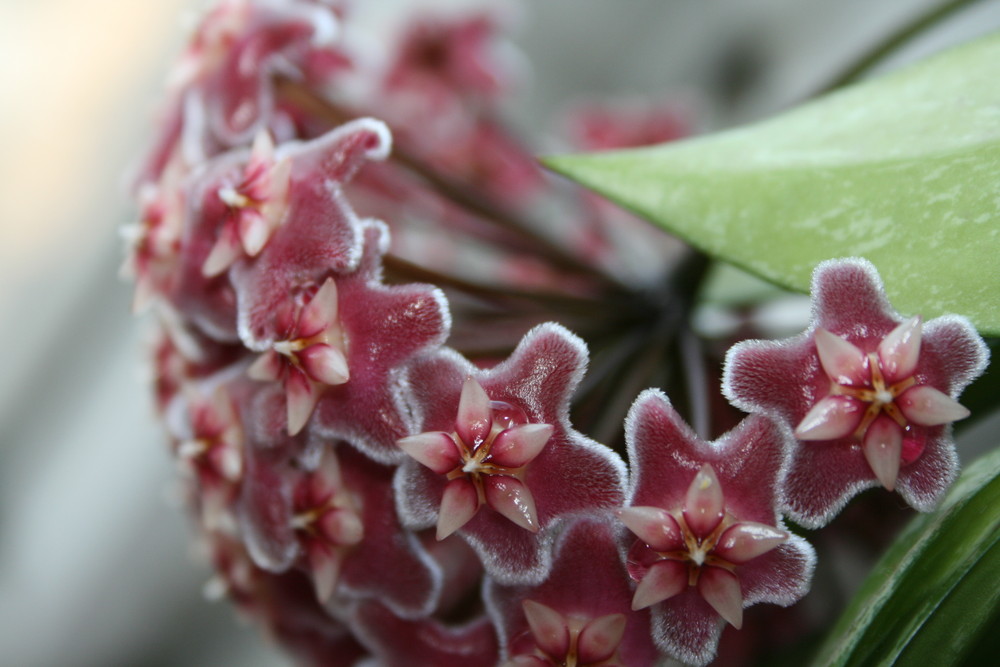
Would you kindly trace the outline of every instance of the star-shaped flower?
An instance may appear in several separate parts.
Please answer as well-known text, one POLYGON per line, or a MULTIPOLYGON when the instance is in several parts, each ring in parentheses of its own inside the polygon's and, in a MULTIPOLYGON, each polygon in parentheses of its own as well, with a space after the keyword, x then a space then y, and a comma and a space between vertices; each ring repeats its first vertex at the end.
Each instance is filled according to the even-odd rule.
POLYGON ((323 387, 339 385, 348 381, 350 376, 346 357, 345 340, 338 312, 338 295, 335 281, 329 277, 304 305, 296 309, 286 308, 279 312, 284 321, 279 321, 278 329, 287 332, 283 339, 276 341, 254 363, 247 371, 252 379, 263 381, 281 381, 287 394, 287 428, 290 436, 300 432, 312 413, 323 387), (293 310, 297 310, 297 316, 292 315, 293 310))
POLYGON ((233 403, 242 394, 237 382, 226 383, 221 381, 226 374, 220 374, 199 384, 189 383, 182 386, 182 400, 173 401, 165 418, 176 439, 176 453, 182 468, 198 485, 200 510, 205 526, 218 526, 237 492, 243 476, 244 460, 244 437, 242 427, 233 403))
POLYGON ((249 141, 272 116, 274 103, 273 77, 277 73, 300 75, 317 52, 328 49, 336 37, 339 25, 333 13, 318 3, 296 0, 278 3, 232 0, 221 4, 205 18, 172 76, 172 84, 181 94, 196 95, 205 104, 208 128, 214 140, 231 147, 249 141))
POLYGON ((628 572, 638 584, 632 602, 633 609, 650 608, 653 616, 653 636, 660 648, 686 663, 705 664, 713 658, 723 622, 740 627, 744 607, 763 601, 788 606, 806 593, 814 564, 814 551, 804 540, 787 532, 779 518, 780 482, 786 467, 790 433, 777 421, 760 415, 751 416, 712 444, 703 442, 691 431, 660 391, 648 390, 637 398, 626 420, 626 435, 632 472, 629 506, 620 511, 620 518, 636 537, 628 554, 628 572))
POLYGON ((275 575, 256 566, 238 537, 221 530, 207 530, 202 533, 203 543, 217 573, 205 587, 205 596, 215 600, 226 595, 236 604, 242 618, 256 623, 305 664, 340 665, 356 665, 367 654, 345 625, 334 619, 318 601, 308 579, 297 570, 275 575))
POLYGON ((376 598, 404 617, 424 616, 434 609, 440 597, 443 578, 440 566, 423 548, 417 536, 403 529, 397 518, 392 492, 393 469, 370 460, 352 447, 299 436, 293 438, 285 435, 280 394, 273 388, 264 388, 251 405, 254 415, 246 430, 252 434, 247 447, 247 471, 239 503, 240 523, 249 552, 258 566, 275 573, 302 570, 311 578, 317 600, 336 611, 355 600, 376 598))
POLYGON ((654 665, 659 655, 650 635, 649 611, 632 609, 630 581, 619 553, 615 531, 606 519, 585 518, 575 521, 562 532, 556 544, 552 572, 543 583, 533 586, 503 586, 489 580, 484 589, 484 599, 498 629, 505 667, 543 667, 549 665, 574 665, 578 667, 654 665))
POLYGON ((583 342, 557 324, 543 324, 528 333, 508 360, 489 370, 479 370, 455 352, 444 350, 415 360, 402 377, 400 392, 411 420, 411 436, 400 440, 400 448, 414 458, 400 466, 394 486, 403 522, 416 529, 437 525, 440 537, 457 532, 475 549, 488 573, 506 583, 538 582, 550 568, 549 528, 560 516, 616 506, 622 496, 624 465, 614 452, 573 430, 568 419, 569 397, 583 375, 587 353, 583 342))
POLYGON ((537 457, 554 432, 551 424, 531 423, 522 410, 506 402, 492 401, 476 379, 470 376, 464 382, 452 433, 430 432, 401 439, 397 443, 402 450, 425 466, 447 478, 437 525, 437 539, 443 539, 466 524, 484 504, 529 531, 538 532, 538 522, 534 499, 524 481, 527 466, 537 457))
POLYGON ((376 659, 378 665, 406 665, 434 667, 467 667, 496 665, 498 650, 495 630, 487 618, 480 616, 460 625, 448 625, 433 617, 410 620, 399 617, 389 608, 375 600, 361 602, 350 610, 348 622, 359 642, 367 648, 376 659))
POLYGON ((786 492, 790 515, 801 524, 814 527, 827 523, 857 492, 875 485, 898 491, 910 505, 925 512, 935 506, 956 475, 957 462, 949 423, 969 414, 956 400, 961 391, 987 367, 987 347, 967 320, 957 316, 940 317, 924 323, 920 317, 902 318, 889 304, 876 269, 864 259, 827 261, 818 266, 813 277, 813 324, 802 335, 783 341, 744 341, 729 350, 723 390, 736 407, 752 412, 767 412, 784 420, 794 429, 798 444, 794 451, 786 492))
POLYGON ((268 132, 262 130, 256 137, 248 160, 238 181, 224 183, 217 188, 217 196, 228 208, 228 215, 219 232, 218 238, 201 268, 206 277, 213 277, 223 272, 238 258, 243 255, 254 257, 260 252, 278 226, 283 221, 288 209, 288 193, 292 163, 288 156, 277 160, 274 154, 274 144, 268 132))

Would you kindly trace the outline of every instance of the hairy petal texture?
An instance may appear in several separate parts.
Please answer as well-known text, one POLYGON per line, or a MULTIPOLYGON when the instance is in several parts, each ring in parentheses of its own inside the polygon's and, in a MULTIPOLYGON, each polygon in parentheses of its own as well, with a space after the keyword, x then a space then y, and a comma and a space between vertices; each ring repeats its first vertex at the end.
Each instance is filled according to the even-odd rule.
POLYGON ((359 644, 346 625, 331 617, 316 599, 311 583, 305 575, 293 570, 277 575, 255 566, 240 541, 226 532, 210 530, 204 532, 202 536, 206 549, 217 573, 206 588, 206 593, 212 597, 227 596, 236 604, 244 618, 250 618, 259 624, 298 660, 306 664, 320 664, 335 667, 347 667, 356 663, 367 655, 365 648, 359 644))
POLYGON ((567 525, 556 542, 552 571, 544 581, 535 585, 503 585, 493 580, 487 581, 483 592, 488 612, 498 630, 502 655, 507 665, 526 664, 562 664, 571 653, 580 665, 627 665, 636 667, 653 666, 660 656, 650 637, 649 610, 633 611, 631 607, 632 590, 620 554, 615 526, 606 518, 580 518, 567 525))
POLYGON ((293 0, 280 3, 260 2, 222 2, 203 20, 171 78, 181 107, 194 98, 204 105, 204 134, 195 139, 207 148, 217 144, 231 146, 249 142, 257 130, 267 127, 275 113, 273 80, 278 73, 300 77, 311 72, 310 62, 320 54, 331 51, 330 44, 338 29, 338 21, 331 10, 318 3, 293 0))
POLYGON ((498 648, 494 628, 487 618, 480 617, 459 627, 448 626, 432 618, 409 620, 398 617, 388 608, 373 600, 359 603, 349 613, 349 624, 360 643, 366 647, 377 660, 377 664, 386 667, 466 667, 474 665, 492 665, 496 663, 498 648))
POLYGON ((387 129, 381 122, 370 119, 359 119, 343 125, 312 141, 284 149, 292 160, 287 219, 274 233, 269 242, 257 256, 244 258, 234 264, 232 280, 238 301, 238 325, 241 339, 250 349, 263 350, 282 338, 282 312, 287 302, 303 290, 318 287, 330 276, 354 272, 362 258, 363 225, 343 197, 342 187, 367 160, 384 158, 388 153, 391 141, 387 129))
POLYGON ((797 441, 786 482, 785 510, 800 524, 816 528, 830 521, 855 494, 878 484, 898 493, 913 507, 924 512, 934 508, 956 475, 957 461, 949 421, 969 414, 955 401, 963 389, 986 369, 989 351, 967 319, 949 315, 922 323, 919 317, 904 318, 891 308, 876 269, 864 259, 826 261, 818 266, 813 276, 813 324, 801 335, 781 341, 743 341, 728 351, 722 391, 740 409, 772 415, 796 429, 797 441))
POLYGON ((441 291, 428 285, 413 284, 390 286, 381 284, 381 258, 388 244, 388 231, 383 224, 368 221, 364 226, 365 247, 360 265, 355 272, 338 278, 340 301, 340 319, 345 338, 351 379, 345 383, 325 388, 316 407, 313 422, 317 434, 323 437, 344 439, 375 460, 387 464, 399 462, 407 457, 396 445, 396 440, 408 434, 395 397, 397 373, 409 360, 442 344, 447 337, 451 322, 446 300, 441 291))
POLYGON ((322 603, 337 606, 346 600, 379 599, 400 616, 413 617, 429 614, 437 604, 442 584, 441 568, 426 552, 416 536, 399 525, 391 492, 392 469, 370 460, 352 447, 288 436, 284 428, 282 399, 277 387, 264 387, 246 409, 249 437, 247 482, 243 485, 239 507, 241 526, 251 555, 256 565, 271 572, 304 571, 313 581, 316 596, 322 603))
POLYGON ((630 537, 629 574, 639 582, 633 606, 650 606, 654 638, 660 649, 689 664, 706 664, 714 657, 723 619, 735 625, 741 624, 743 608, 762 601, 788 606, 806 594, 814 565, 814 550, 803 540, 787 533, 777 511, 782 503, 781 482, 786 472, 791 435, 787 426, 765 416, 751 416, 713 443, 700 440, 675 411, 662 391, 648 390, 639 395, 626 420, 626 438, 631 466, 628 506, 618 513, 625 525, 643 538, 630 537))
MULTIPOLYGON (((588 354, 582 341, 557 324, 543 324, 529 332, 509 359, 489 370, 479 370, 455 352, 446 349, 415 359, 400 377, 399 398, 412 436, 432 432, 453 433, 464 386, 473 377, 496 407, 493 418, 502 421, 508 412, 523 414, 528 423, 551 425, 551 432, 539 450, 537 440, 546 435, 546 429, 508 430, 514 442, 502 444, 501 459, 512 456, 509 463, 525 462, 520 477, 490 476, 499 479, 518 481, 520 485, 487 483, 486 494, 498 503, 510 501, 505 514, 483 506, 456 530, 477 552, 488 573, 503 583, 533 583, 542 580, 550 567, 549 544, 552 538, 547 528, 563 515, 614 507, 622 503, 625 474, 623 462, 611 450, 584 437, 570 426, 568 414, 570 396, 583 375, 588 354), (522 485, 533 499, 537 530, 516 522, 519 504, 510 493, 523 493, 522 485)), ((394 484, 402 521, 412 528, 425 528, 437 524, 448 479, 415 460, 408 460, 400 467, 394 484)))

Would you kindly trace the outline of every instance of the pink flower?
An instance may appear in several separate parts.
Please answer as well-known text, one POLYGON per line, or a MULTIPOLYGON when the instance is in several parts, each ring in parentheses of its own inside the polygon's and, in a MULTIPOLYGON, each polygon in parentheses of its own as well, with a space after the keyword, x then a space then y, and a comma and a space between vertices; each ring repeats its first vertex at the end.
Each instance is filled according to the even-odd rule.
POLYGON ((254 258, 260 252, 284 217, 288 208, 288 194, 291 166, 291 160, 287 157, 280 160, 275 159, 273 142, 267 131, 262 131, 256 137, 248 162, 239 181, 221 185, 216 193, 229 210, 216 242, 202 266, 202 272, 207 277, 213 277, 223 272, 238 258, 244 254, 254 258))
POLYGON ((293 571, 281 574, 273 574, 255 566, 238 537, 219 530, 203 531, 202 538, 217 573, 205 587, 205 595, 211 599, 227 596, 234 602, 244 619, 252 619, 266 628, 268 634, 279 642, 304 664, 325 665, 332 667, 348 667, 355 664, 367 654, 346 626, 332 617, 318 602, 307 578, 299 572, 293 571))
POLYGON ((295 570, 306 572, 313 585, 315 597, 334 613, 340 613, 354 600, 376 598, 404 617, 428 615, 439 602, 443 578, 440 566, 425 550, 416 535, 403 529, 397 518, 392 493, 393 469, 374 462, 345 443, 336 444, 285 435, 280 395, 272 388, 263 388, 250 406, 254 413, 248 426, 247 471, 239 502, 240 525, 255 565, 278 574, 295 570))
POLYGON ((271 344, 271 348, 263 353, 247 371, 252 379, 263 381, 281 381, 287 394, 287 428, 290 435, 297 434, 305 425, 312 413, 324 385, 334 386, 347 382, 350 376, 346 358, 344 334, 339 320, 337 286, 332 278, 328 278, 300 309, 293 321, 288 310, 282 311, 287 321, 278 323, 278 329, 287 332, 286 337, 271 344))
POLYGON ((818 266, 813 277, 813 324, 802 335, 783 341, 746 341, 733 347, 728 354, 724 382, 724 394, 740 409, 776 415, 794 428, 798 444, 794 450, 786 491, 789 514, 805 526, 825 525, 857 492, 878 484, 900 493, 911 506, 926 512, 935 506, 956 475, 957 462, 949 424, 969 414, 956 400, 961 391, 987 367, 987 348, 967 319, 949 315, 923 323, 920 317, 903 318, 890 307, 876 269, 864 259, 827 261, 818 266))
POLYGON ((366 647, 377 660, 375 664, 395 666, 460 667, 487 666, 496 664, 498 650, 495 632, 488 619, 481 616, 457 626, 448 625, 433 617, 411 620, 404 619, 392 613, 390 609, 376 601, 364 601, 351 609, 349 624, 359 642, 366 647))
POLYGON ((399 441, 400 448, 414 458, 400 466, 395 485, 401 518, 412 529, 437 525, 439 539, 457 531, 476 550, 489 574, 504 582, 538 582, 550 567, 548 527, 558 518, 569 513, 613 507, 621 501, 624 476, 624 463, 609 449, 590 440, 571 428, 568 417, 569 398, 582 376, 586 361, 585 345, 560 325, 544 324, 529 332, 509 359, 491 370, 479 370, 450 349, 415 360, 402 378, 401 393, 412 419, 412 435, 399 441))
POLYGON ((425 18, 413 22, 402 37, 397 55, 389 69, 384 82, 386 89, 396 94, 412 94, 414 102, 425 101, 438 111, 455 97, 470 97, 485 100, 492 98, 508 85, 505 66, 498 43, 497 20, 484 14, 457 19, 439 20, 425 18))
POLYGON ((814 551, 805 541, 786 532, 776 509, 781 501, 779 486, 786 464, 790 435, 777 421, 754 415, 713 443, 703 442, 690 430, 660 391, 647 389, 636 401, 626 421, 626 435, 632 472, 629 506, 619 512, 620 519, 637 537, 628 553, 628 572, 638 584, 632 602, 632 609, 651 608, 653 621, 653 635, 659 647, 684 662, 703 665, 713 659, 723 620, 740 628, 743 608, 762 601, 788 606, 806 594, 814 563, 814 551))
POLYGON ((437 527, 437 539, 443 539, 466 524, 482 506, 486 505, 527 530, 537 533, 539 526, 533 498, 524 480, 527 467, 538 455, 551 437, 554 428, 549 424, 530 423, 523 411, 508 403, 492 401, 476 379, 469 375, 463 385, 454 429, 451 433, 431 432, 401 439, 397 443, 402 450, 427 467, 447 477, 437 527))
POLYGON ((188 94, 205 98, 207 124, 213 138, 230 146, 249 141, 273 112, 274 101, 272 79, 277 72, 300 76, 316 50, 327 49, 337 35, 338 23, 332 12, 318 4, 299 0, 279 4, 233 0, 221 4, 206 17, 173 75, 173 84, 188 94))
POLYGON ((629 579, 618 550, 615 532, 605 519, 579 519, 566 528, 557 541, 552 572, 545 581, 535 586, 504 586, 488 580, 484 590, 484 599, 498 629, 505 667, 537 667, 574 664, 580 667, 610 667, 614 665, 641 667, 655 664, 659 655, 650 635, 649 611, 632 609, 629 579))

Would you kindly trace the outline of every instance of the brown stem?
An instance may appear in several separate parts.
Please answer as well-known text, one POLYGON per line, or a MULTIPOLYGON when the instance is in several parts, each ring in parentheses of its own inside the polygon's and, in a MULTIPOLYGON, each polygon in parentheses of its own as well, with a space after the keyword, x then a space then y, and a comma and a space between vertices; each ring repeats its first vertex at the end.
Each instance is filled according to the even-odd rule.
POLYGON ((451 288, 481 299, 495 302, 514 301, 525 301, 554 309, 585 314, 592 314, 606 305, 605 299, 573 296, 569 294, 534 290, 524 290, 501 286, 492 286, 470 281, 451 275, 429 269, 394 255, 389 254, 383 258, 385 268, 390 277, 408 281, 428 282, 444 288, 451 288))
MULTIPOLYGON (((541 226, 522 218, 484 197, 473 188, 442 174, 402 146, 395 145, 390 159, 419 177, 439 195, 482 219, 510 232, 531 245, 538 253, 560 268, 589 277, 610 291, 623 292, 628 289, 615 278, 576 257, 537 231, 541 226)), ((328 121, 332 124, 342 124, 360 115, 331 102, 297 81, 282 77, 276 80, 275 85, 278 95, 314 116, 328 121)))

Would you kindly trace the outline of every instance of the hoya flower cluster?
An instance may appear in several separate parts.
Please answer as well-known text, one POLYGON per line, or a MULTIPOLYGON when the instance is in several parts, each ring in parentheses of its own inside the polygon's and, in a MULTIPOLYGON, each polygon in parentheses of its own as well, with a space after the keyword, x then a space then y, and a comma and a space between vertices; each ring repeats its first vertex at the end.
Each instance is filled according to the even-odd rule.
MULTIPOLYGON (((823 264, 815 274, 813 327, 790 342, 742 342, 729 353, 725 395, 752 415, 713 443, 696 436, 661 390, 645 390, 626 413, 623 448, 604 445, 581 431, 622 433, 621 396, 639 392, 616 371, 626 356, 646 371, 650 359, 628 352, 635 330, 658 342, 682 293, 650 298, 648 286, 702 271, 703 260, 587 195, 553 189, 527 150, 502 122, 499 101, 515 81, 495 16, 416 17, 397 36, 362 45, 351 31, 351 4, 318 0, 223 0, 201 21, 172 79, 158 139, 136 182, 141 221, 129 229, 128 270, 136 282, 136 308, 152 307, 161 326, 155 350, 156 398, 216 575, 211 590, 227 596, 307 665, 655 665, 671 658, 698 665, 712 661, 723 626, 741 627, 745 608, 761 601, 790 606, 807 592, 816 557, 808 543, 785 527, 783 515, 813 527, 827 522, 858 490, 880 483, 920 509, 932 508, 955 475, 956 459, 948 424, 968 414, 955 398, 986 364, 984 344, 962 318, 904 319, 891 310, 872 266, 858 259, 823 264), (627 241, 639 237, 673 268, 633 261, 627 241), (588 343, 554 320, 570 323, 600 347, 590 376, 588 343)), ((677 137, 681 122, 662 108, 624 114, 596 107, 576 112, 581 148, 661 141, 677 137)))

